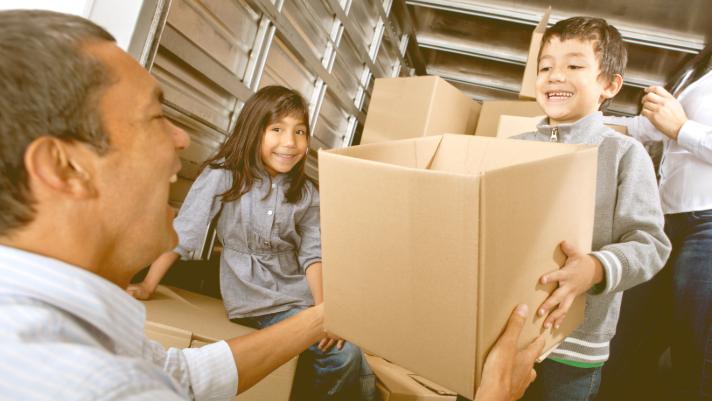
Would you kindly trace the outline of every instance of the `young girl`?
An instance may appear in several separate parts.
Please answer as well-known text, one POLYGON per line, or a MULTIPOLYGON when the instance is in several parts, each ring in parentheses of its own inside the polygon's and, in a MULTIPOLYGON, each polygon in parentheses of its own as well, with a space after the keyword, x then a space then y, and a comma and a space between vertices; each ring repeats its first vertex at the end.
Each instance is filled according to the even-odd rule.
MULTIPOLYGON (((170 266, 179 256, 190 260, 203 243, 205 231, 211 220, 219 213, 217 232, 223 248, 220 264, 220 282, 221 292, 229 318, 238 323, 260 329, 276 323, 308 307, 322 302, 322 287, 320 241, 319 196, 314 184, 306 178, 304 170, 309 134, 308 106, 298 92, 279 86, 269 86, 260 90, 245 103, 233 133, 221 147, 215 156, 208 160, 186 197, 174 224, 180 242, 176 249, 161 256, 152 264, 144 281, 127 289, 137 298, 146 299, 151 295, 170 266)), ((360 350, 340 339, 326 337, 301 354, 294 394, 307 400, 371 399, 375 396, 374 377, 360 350)))

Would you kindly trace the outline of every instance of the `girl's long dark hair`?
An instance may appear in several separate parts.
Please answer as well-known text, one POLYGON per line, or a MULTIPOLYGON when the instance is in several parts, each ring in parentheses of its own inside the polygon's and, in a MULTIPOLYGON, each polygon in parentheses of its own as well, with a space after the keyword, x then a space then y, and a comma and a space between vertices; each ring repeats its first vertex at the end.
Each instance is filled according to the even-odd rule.
MULTIPOLYGON (((309 117, 308 106, 305 100, 297 91, 280 86, 266 86, 250 97, 244 105, 237 120, 234 131, 221 146, 216 154, 209 159, 203 164, 203 168, 208 167, 215 169, 225 169, 231 171, 233 179, 232 187, 220 195, 223 202, 233 201, 250 191, 256 179, 267 174, 260 156, 260 150, 264 134, 268 126, 286 116, 294 116, 302 119, 305 125, 309 128, 309 117)), ((306 155, 287 173, 287 180, 289 187, 286 193, 287 202, 293 203, 301 199, 307 178, 304 170, 306 155)))

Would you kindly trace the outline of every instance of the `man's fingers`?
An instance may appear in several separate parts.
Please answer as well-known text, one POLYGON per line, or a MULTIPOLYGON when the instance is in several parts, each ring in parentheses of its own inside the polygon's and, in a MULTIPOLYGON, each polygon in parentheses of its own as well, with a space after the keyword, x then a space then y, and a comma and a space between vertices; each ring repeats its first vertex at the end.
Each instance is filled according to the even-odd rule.
POLYGON ((528 313, 528 305, 524 304, 519 304, 511 314, 504 331, 500 338, 500 341, 509 343, 516 346, 528 313))
POLYGON ((529 380, 529 384, 530 384, 536 380, 537 375, 536 370, 532 368, 530 374, 529 380))

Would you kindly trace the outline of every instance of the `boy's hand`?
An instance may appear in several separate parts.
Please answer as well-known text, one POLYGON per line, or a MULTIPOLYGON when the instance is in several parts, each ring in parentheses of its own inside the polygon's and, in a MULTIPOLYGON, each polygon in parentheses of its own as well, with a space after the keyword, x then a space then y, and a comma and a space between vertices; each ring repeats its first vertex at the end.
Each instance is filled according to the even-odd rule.
POLYGON ((643 108, 641 114, 646 117, 657 129, 671 139, 676 140, 680 129, 688 119, 680 102, 662 87, 658 86, 652 86, 645 89, 646 94, 642 100, 643 108))
POLYGON ((544 322, 543 326, 546 330, 552 327, 558 329, 565 318, 568 311, 577 296, 586 292, 594 285, 602 281, 603 277, 603 267, 595 257, 583 253, 567 241, 563 241, 560 245, 561 249, 568 258, 563 267, 553 272, 545 274, 540 280, 542 284, 557 282, 558 286, 555 290, 545 301, 538 310, 538 316, 543 317, 548 315, 544 322))
POLYGON ((148 286, 143 282, 135 284, 131 284, 127 287, 126 292, 133 296, 135 298, 141 300, 146 300, 150 299, 154 291, 148 288, 148 286))
POLYGON ((345 343, 345 340, 339 337, 331 335, 327 333, 325 337, 321 340, 319 342, 317 346, 318 349, 323 352, 327 352, 329 349, 335 345, 338 350, 342 349, 345 343))

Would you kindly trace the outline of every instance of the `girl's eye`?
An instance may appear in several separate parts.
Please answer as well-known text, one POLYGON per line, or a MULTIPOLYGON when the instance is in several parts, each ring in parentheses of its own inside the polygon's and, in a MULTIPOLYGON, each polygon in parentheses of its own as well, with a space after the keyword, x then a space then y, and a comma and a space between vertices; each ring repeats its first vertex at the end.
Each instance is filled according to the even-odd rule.
POLYGON ((297 130, 297 134, 300 135, 306 135, 306 130, 297 130))
POLYGON ((277 127, 273 127, 271 130, 275 132, 280 132, 281 130, 281 128, 277 127))

